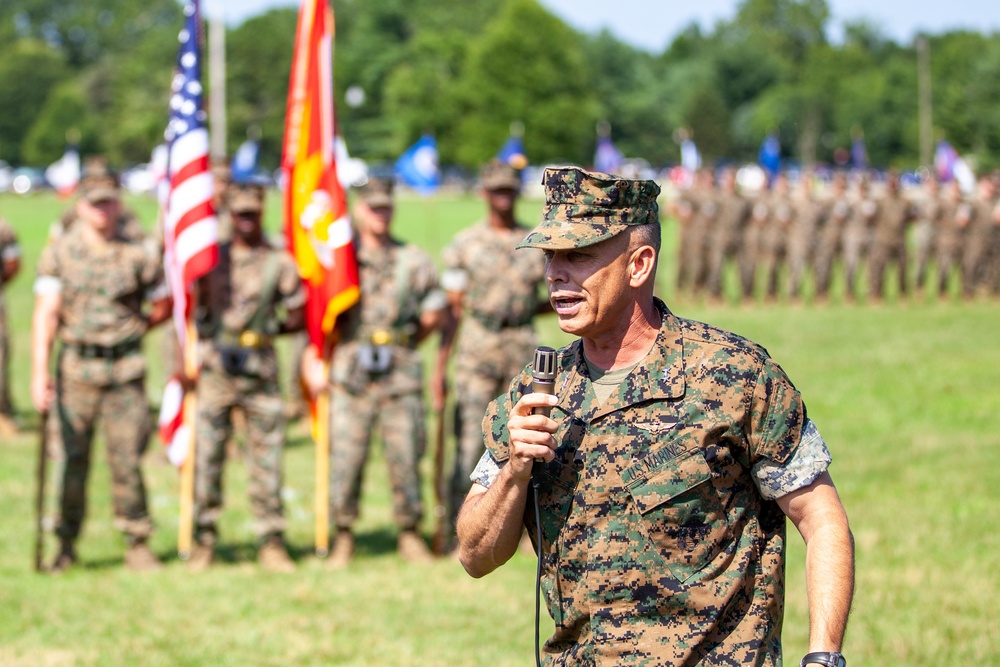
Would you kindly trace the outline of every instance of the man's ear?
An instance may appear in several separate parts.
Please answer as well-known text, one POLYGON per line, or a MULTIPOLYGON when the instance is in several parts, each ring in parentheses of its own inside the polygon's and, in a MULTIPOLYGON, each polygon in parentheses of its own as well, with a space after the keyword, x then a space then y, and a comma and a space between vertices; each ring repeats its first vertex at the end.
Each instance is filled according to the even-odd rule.
POLYGON ((652 279, 656 258, 656 253, 652 246, 644 245, 632 251, 629 262, 629 268, 630 286, 637 289, 648 281, 652 279))

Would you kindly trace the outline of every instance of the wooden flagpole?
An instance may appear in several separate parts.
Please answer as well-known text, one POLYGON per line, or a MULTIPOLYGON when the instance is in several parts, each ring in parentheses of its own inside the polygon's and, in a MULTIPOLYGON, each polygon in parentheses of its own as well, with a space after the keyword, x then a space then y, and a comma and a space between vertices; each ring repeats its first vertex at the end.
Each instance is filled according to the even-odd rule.
MULTIPOLYGON (((179 503, 180 507, 178 533, 178 555, 181 560, 187 560, 191 554, 193 534, 193 520, 196 453, 197 393, 193 390, 187 390, 184 395, 183 412, 184 423, 188 428, 188 445, 181 471, 180 496, 179 503)), ((189 378, 197 377, 197 332, 192 319, 187 319, 186 324, 186 343, 184 353, 185 374, 189 378)))
MULTIPOLYGON (((330 387, 316 396, 316 412, 314 430, 316 443, 315 478, 315 552, 318 557, 325 558, 329 553, 330 536, 329 531, 330 518, 329 513, 330 453, 330 387)), ((327 355, 323 355, 322 365, 324 378, 329 378, 330 362, 327 355)))

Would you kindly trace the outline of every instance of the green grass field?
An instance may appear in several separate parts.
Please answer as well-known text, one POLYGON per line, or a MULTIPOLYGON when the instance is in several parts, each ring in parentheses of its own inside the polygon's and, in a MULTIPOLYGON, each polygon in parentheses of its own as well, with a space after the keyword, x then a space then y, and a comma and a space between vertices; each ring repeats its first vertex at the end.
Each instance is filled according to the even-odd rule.
MULTIPOLYGON (((31 281, 49 223, 66 204, 51 197, 0 196, 0 214, 14 224, 24 249, 24 272, 4 292, 14 352, 14 396, 25 432, 2 446, 0 472, 0 664, 21 667, 86 665, 229 665, 520 666, 531 664, 534 561, 523 554, 484 580, 473 580, 451 559, 423 567, 406 564, 396 556, 385 470, 377 451, 368 469, 357 559, 345 572, 329 573, 311 556, 313 449, 301 422, 290 429, 286 457, 288 536, 300 569, 293 575, 264 574, 256 568, 243 467, 234 460, 227 469, 222 561, 207 573, 192 576, 175 556, 178 476, 153 441, 145 466, 157 532, 152 546, 168 562, 164 572, 138 576, 122 568, 123 544, 112 528, 107 467, 99 444, 90 485, 89 519, 79 545, 83 566, 56 578, 32 572, 34 474, 38 436, 28 394, 31 281)), ((836 298, 832 306, 709 307, 701 304, 671 303, 675 313, 728 328, 764 344, 797 384, 834 455, 833 474, 847 508, 857 543, 857 592, 845 650, 851 664, 908 667, 1000 665, 1000 522, 994 513, 1000 510, 1000 314, 997 303, 934 303, 893 301, 881 307, 841 305, 836 298)), ((431 200, 401 199, 396 231, 435 254, 457 229, 480 217, 483 205, 471 196, 431 200)), ((807 624, 802 543, 791 528, 784 644, 787 665, 795 665, 806 648, 807 624)), ((154 353, 159 349, 156 331, 147 345, 152 364, 147 387, 152 404, 158 404, 163 377, 154 353)), ((668 222, 661 285, 669 304, 674 230, 668 222)), ((539 331, 544 341, 559 345, 567 339, 547 320, 539 331)), ((541 202, 521 202, 522 218, 533 221, 541 202)), ((152 220, 152 202, 129 200, 146 220, 152 220)), ((272 195, 270 219, 277 221, 278 200, 272 195)))

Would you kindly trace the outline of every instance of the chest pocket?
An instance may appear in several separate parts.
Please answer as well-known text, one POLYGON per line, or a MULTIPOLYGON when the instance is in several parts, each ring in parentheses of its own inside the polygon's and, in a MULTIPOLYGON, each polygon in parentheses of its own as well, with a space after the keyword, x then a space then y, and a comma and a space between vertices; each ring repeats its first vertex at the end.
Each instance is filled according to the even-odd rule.
POLYGON ((675 578, 684 582, 705 567, 727 544, 726 515, 712 481, 711 469, 700 450, 670 460, 652 470, 644 477, 634 480, 627 485, 628 491, 640 517, 641 526, 675 578))

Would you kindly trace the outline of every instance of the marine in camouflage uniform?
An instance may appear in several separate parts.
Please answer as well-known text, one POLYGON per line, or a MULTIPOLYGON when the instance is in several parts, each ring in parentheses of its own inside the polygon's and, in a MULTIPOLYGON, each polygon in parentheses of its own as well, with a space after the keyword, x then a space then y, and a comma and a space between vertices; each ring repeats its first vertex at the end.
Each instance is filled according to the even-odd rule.
POLYGON ((789 231, 787 252, 788 274, 788 294, 793 299, 801 298, 803 281, 814 261, 825 221, 826 207, 812 195, 812 176, 804 175, 796 185, 791 196, 792 216, 792 225, 789 231))
POLYGON ((0 436, 9 437, 17 433, 17 427, 14 417, 14 408, 10 392, 10 351, 6 312, 3 291, 20 269, 21 252, 17 237, 11 225, 0 217, 0 436))
POLYGON ((794 212, 790 196, 787 176, 781 172, 776 178, 771 192, 767 200, 767 215, 760 239, 760 258, 757 266, 763 276, 764 292, 767 299, 774 300, 778 295, 778 277, 781 267, 785 265, 788 252, 788 241, 792 229, 794 212))
POLYGON ((689 233, 690 256, 687 263, 690 268, 689 283, 694 295, 701 295, 707 289, 710 248, 713 231, 719 211, 719 194, 715 185, 714 175, 711 169, 704 168, 699 170, 696 182, 700 192, 698 203, 689 233))
POLYGON ((930 262, 934 256, 937 243, 937 238, 943 225, 944 203, 940 188, 940 183, 935 176, 931 176, 924 184, 923 198, 920 205, 920 215, 914 226, 913 232, 915 275, 915 286, 919 289, 927 289, 930 262))
POLYGON ((490 407, 482 423, 488 451, 473 475, 475 482, 459 520, 460 560, 474 577, 487 574, 510 558, 523 524, 534 537, 542 559, 541 587, 556 632, 544 645, 543 664, 621 666, 780 665, 786 515, 806 538, 808 560, 822 559, 824 568, 812 568, 807 578, 813 649, 839 652, 853 589, 853 548, 847 518, 828 473, 830 455, 797 390, 763 348, 736 335, 673 315, 652 293, 659 242, 655 184, 566 168, 546 170, 546 207, 542 223, 520 245, 545 249, 550 293, 562 330, 582 337, 558 352, 553 396, 532 392, 532 368, 527 368, 490 407), (537 492, 542 525, 536 526, 531 496, 537 492), (541 473, 531 481, 532 464, 543 457, 541 473), (532 413, 539 407, 551 408, 551 418, 532 413))
POLYGON ((997 215, 998 203, 996 193, 996 184, 987 174, 979 178, 977 196, 969 202, 969 206, 960 217, 960 225, 965 231, 965 244, 962 260, 962 272, 963 296, 967 299, 972 298, 979 291, 985 291, 988 286, 990 246, 997 229, 997 215))
POLYGON ((427 562, 433 558, 418 531, 423 514, 419 463, 426 446, 421 358, 416 345, 441 326, 447 305, 431 257, 414 245, 403 243, 390 235, 393 206, 391 182, 373 178, 359 190, 352 217, 357 226, 360 302, 338 318, 339 339, 332 367, 330 482, 331 515, 336 531, 327 566, 337 568, 345 566, 353 556, 354 542, 352 528, 358 517, 362 477, 373 434, 378 429, 389 471, 394 519, 399 529, 398 548, 402 558, 416 562, 427 562))
MULTIPOLYGON (((709 243, 709 256, 707 286, 710 296, 716 299, 722 299, 724 270, 727 260, 734 260, 738 267, 743 266, 741 253, 745 234, 750 223, 751 205, 737 192, 735 170, 727 167, 720 176, 720 191, 716 200, 717 210, 709 243)), ((741 289, 744 297, 749 296, 745 275, 741 272, 741 289)))
POLYGON ((879 210, 874 222, 868 268, 868 294, 870 299, 877 301, 883 299, 885 275, 890 263, 895 262, 897 270, 897 283, 900 296, 906 296, 909 292, 906 235, 908 226, 921 215, 918 207, 904 197, 900 191, 898 176, 890 173, 887 177, 886 192, 879 203, 879 210))
MULTIPOLYGON (((119 187, 118 175, 110 167, 103 156, 89 156, 84 163, 78 187, 82 190, 105 187, 115 189, 119 187)), ((131 241, 151 244, 147 246, 152 250, 156 240, 148 236, 142 226, 134 212, 121 206, 118 213, 117 225, 121 236, 131 241)), ((72 206, 64 211, 62 215, 49 227, 49 240, 63 236, 78 219, 76 207, 72 206)))
MULTIPOLYGON (((960 270, 965 231, 958 223, 960 212, 970 205, 963 201, 960 185, 957 180, 952 180, 945 185, 940 201, 939 224, 935 241, 935 252, 937 275, 934 286, 935 294, 941 296, 946 295, 951 274, 956 269, 960 270)), ((963 215, 968 220, 968 212, 963 215)))
POLYGON ((37 409, 44 413, 54 404, 58 415, 65 462, 61 485, 60 516, 56 530, 62 544, 52 569, 59 572, 76 562, 74 543, 80 534, 86 510, 86 488, 95 423, 102 421, 112 479, 112 496, 116 527, 128 536, 127 567, 139 570, 157 569, 159 562, 145 543, 152 529, 140 465, 149 435, 148 408, 143 384, 146 366, 140 341, 149 328, 164 321, 169 313, 169 300, 160 257, 136 241, 125 238, 117 224, 120 207, 118 190, 110 184, 90 183, 84 186, 76 208, 79 217, 62 236, 50 242, 39 260, 35 285, 36 300, 32 338, 32 397, 37 409), (57 336, 62 345, 58 356, 54 386, 48 373, 52 345, 57 336), (145 302, 153 302, 148 316, 142 312, 145 302))
POLYGON ((677 286, 679 291, 695 296, 705 288, 708 243, 714 219, 717 213, 714 188, 714 177, 711 169, 703 168, 696 172, 693 186, 679 197, 674 206, 673 215, 679 221, 680 241, 678 253, 677 286))
POLYGON ((845 290, 845 298, 852 301, 857 295, 857 281, 858 277, 872 244, 873 229, 880 217, 880 203, 871 196, 869 184, 866 178, 861 178, 855 185, 850 216, 843 227, 842 256, 846 283, 845 290))
POLYGON ((833 181, 830 192, 824 204, 825 208, 824 221, 819 237, 814 264, 815 288, 817 298, 821 300, 828 298, 835 260, 842 252, 845 225, 852 215, 852 206, 847 194, 847 186, 846 177, 842 174, 837 174, 833 181))
POLYGON ((537 342, 532 323, 536 314, 550 310, 547 301, 539 296, 544 286, 544 258, 541 251, 515 252, 515 244, 530 230, 516 221, 515 206, 521 185, 519 174, 511 167, 498 161, 484 167, 481 180, 482 195, 488 205, 487 219, 460 232, 442 254, 444 269, 442 283, 449 300, 451 315, 443 332, 435 379, 440 388, 455 338, 455 431, 457 446, 449 485, 450 519, 453 524, 470 485, 468 477, 483 453, 481 419, 489 402, 503 391, 532 355, 537 342))
POLYGON ((305 296, 294 260, 283 250, 271 247, 262 233, 263 189, 245 186, 232 194, 230 210, 232 217, 231 240, 221 244, 219 264, 200 282, 199 295, 201 299, 196 316, 201 344, 201 369, 197 382, 196 468, 194 517, 196 545, 189 562, 191 569, 200 570, 211 564, 217 540, 217 523, 223 507, 222 482, 226 445, 233 432, 232 410, 240 408, 246 418, 245 460, 248 468, 250 503, 261 545, 257 558, 264 569, 282 572, 295 569, 285 549, 283 537, 286 524, 281 496, 283 473, 282 461, 285 427, 274 338, 277 334, 300 330, 303 326, 305 296))

